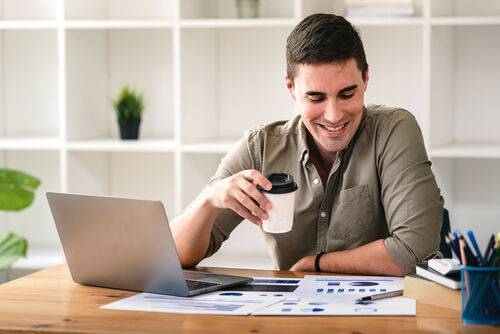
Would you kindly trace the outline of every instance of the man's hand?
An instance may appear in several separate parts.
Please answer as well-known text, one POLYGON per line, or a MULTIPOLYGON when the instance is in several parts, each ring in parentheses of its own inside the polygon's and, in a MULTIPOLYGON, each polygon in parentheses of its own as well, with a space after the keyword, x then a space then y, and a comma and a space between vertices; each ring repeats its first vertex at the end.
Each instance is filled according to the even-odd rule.
POLYGON ((210 187, 206 194, 209 203, 214 207, 222 209, 230 209, 234 211, 242 217, 259 226, 262 221, 268 218, 267 210, 271 209, 272 205, 268 198, 257 189, 257 184, 269 191, 272 187, 271 182, 263 175, 255 170, 245 170, 217 182, 210 187))
POLYGON ((306 256, 299 260, 290 270, 293 271, 303 271, 314 272, 315 270, 315 263, 314 265, 315 260, 315 256, 306 256))

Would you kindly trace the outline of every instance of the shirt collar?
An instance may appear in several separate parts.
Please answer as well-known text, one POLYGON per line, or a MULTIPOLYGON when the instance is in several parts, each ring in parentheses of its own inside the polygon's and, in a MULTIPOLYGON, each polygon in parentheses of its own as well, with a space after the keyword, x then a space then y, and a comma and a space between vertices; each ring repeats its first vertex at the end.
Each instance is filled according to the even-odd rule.
POLYGON ((307 142, 307 135, 306 131, 307 131, 301 117, 299 115, 298 130, 298 158, 299 162, 303 162, 304 164, 308 161, 309 155, 309 150, 307 142))

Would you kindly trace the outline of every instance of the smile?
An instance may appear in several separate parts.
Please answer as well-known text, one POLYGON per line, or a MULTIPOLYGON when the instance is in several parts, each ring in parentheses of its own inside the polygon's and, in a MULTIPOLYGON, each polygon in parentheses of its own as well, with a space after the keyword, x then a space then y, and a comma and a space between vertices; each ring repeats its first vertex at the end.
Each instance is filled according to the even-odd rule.
POLYGON ((338 132, 343 130, 349 122, 346 122, 336 127, 332 127, 321 124, 319 124, 320 126, 330 132, 338 132))

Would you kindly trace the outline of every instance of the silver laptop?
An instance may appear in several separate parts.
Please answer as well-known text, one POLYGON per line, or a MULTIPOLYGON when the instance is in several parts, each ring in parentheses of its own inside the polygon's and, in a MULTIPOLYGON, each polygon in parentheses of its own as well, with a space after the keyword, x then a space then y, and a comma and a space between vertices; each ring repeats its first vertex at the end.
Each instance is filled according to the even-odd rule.
POLYGON ((222 275, 182 270, 164 208, 160 201, 139 200, 47 192, 47 197, 73 280, 79 284, 128 290, 149 292, 179 296, 191 296, 251 281, 251 278, 226 275, 222 275))

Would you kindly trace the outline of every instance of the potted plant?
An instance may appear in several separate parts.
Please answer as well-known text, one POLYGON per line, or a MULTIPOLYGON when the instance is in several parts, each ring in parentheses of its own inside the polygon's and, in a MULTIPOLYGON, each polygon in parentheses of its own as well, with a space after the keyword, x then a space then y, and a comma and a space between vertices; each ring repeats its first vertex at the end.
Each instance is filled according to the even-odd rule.
MULTIPOLYGON (((7 169, 0 169, 0 210, 5 211, 19 211, 31 205, 34 199, 34 190, 40 185, 41 181, 35 177, 17 170, 7 169)), ((26 256, 28 244, 26 239, 11 232, 8 232, 0 237, 0 271, 7 269, 20 257, 26 256)))
POLYGON ((142 93, 126 85, 120 89, 120 90, 116 99, 112 99, 112 103, 117 115, 117 117, 120 129, 120 135, 121 139, 138 139, 139 135, 139 128, 144 107, 144 98, 142 93))

